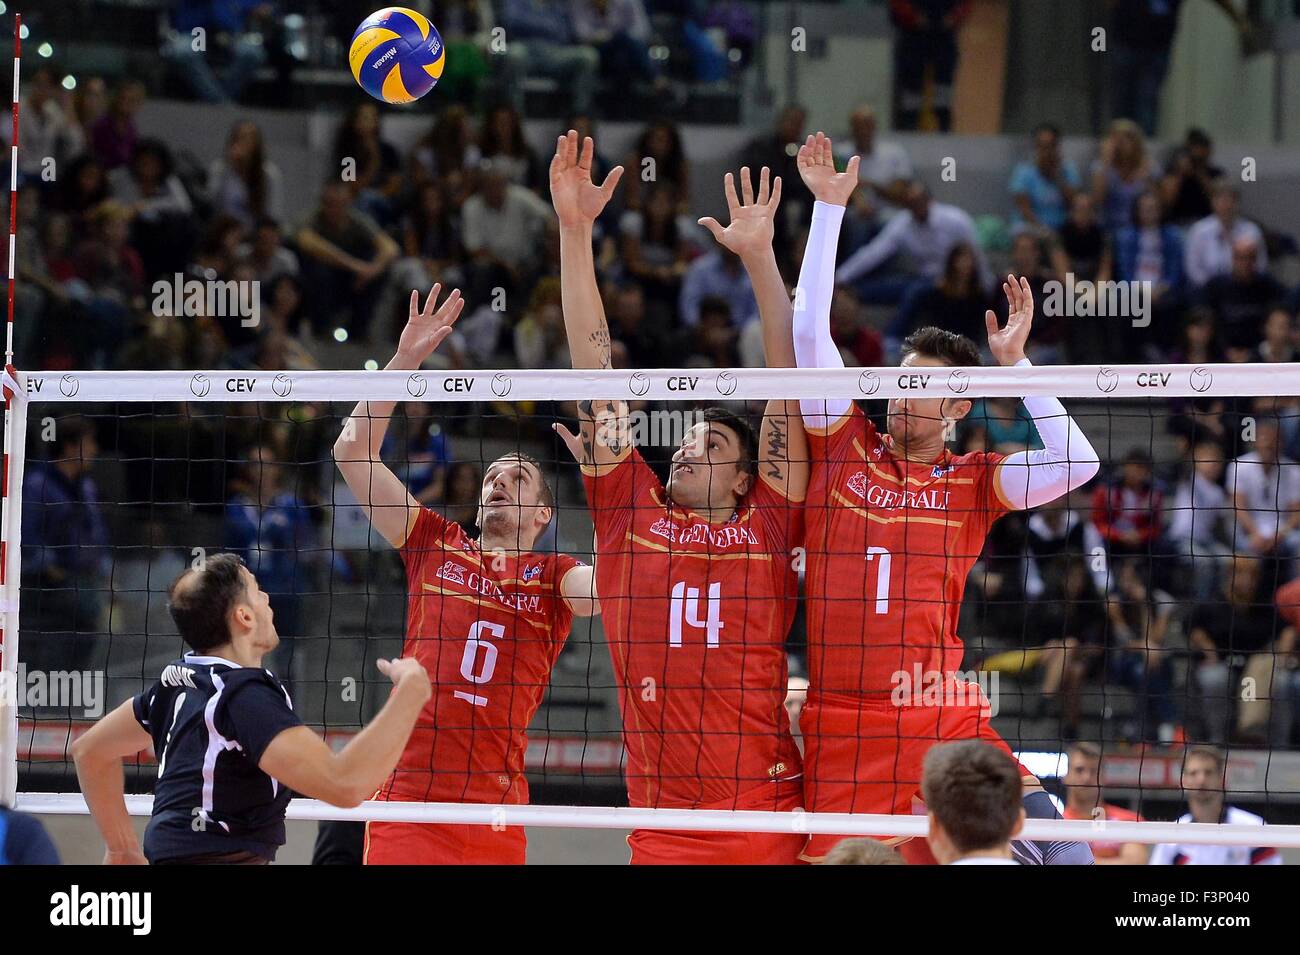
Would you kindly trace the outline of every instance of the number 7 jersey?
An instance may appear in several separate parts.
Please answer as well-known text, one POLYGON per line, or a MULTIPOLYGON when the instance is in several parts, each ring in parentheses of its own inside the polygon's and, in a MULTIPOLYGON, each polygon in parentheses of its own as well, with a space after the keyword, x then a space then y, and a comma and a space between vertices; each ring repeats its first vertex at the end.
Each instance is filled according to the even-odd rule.
POLYGON ((888 697, 902 679, 929 681, 959 670, 964 652, 956 626, 967 577, 980 554, 991 524, 1011 508, 996 490, 996 470, 1004 456, 984 451, 958 456, 945 450, 931 463, 908 461, 893 453, 891 444, 856 405, 826 433, 808 432, 812 465, 806 512, 808 557, 805 583, 810 683, 817 694, 888 697))
POLYGON ((730 521, 719 525, 669 503, 662 483, 634 448, 618 464, 582 468, 596 531, 596 574, 603 623, 617 680, 628 764, 626 774, 630 803, 638 807, 701 808, 763 808, 767 793, 777 799, 775 782, 799 777, 800 761, 784 706, 788 678, 784 644, 795 610, 797 582, 789 552, 798 539, 802 511, 759 478, 730 521))

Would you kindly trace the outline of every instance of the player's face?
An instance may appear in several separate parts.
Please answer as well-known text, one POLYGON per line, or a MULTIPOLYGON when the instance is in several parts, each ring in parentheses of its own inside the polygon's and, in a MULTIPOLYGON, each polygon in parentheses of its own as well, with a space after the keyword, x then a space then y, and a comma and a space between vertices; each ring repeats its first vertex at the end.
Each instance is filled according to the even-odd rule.
POLYGON ((253 618, 253 634, 255 645, 260 649, 267 652, 274 649, 279 643, 278 633, 275 627, 273 610, 270 605, 269 595, 261 589, 255 576, 246 568, 241 568, 240 572, 245 583, 246 593, 245 602, 253 618))
POLYGON ((741 448, 739 438, 732 429, 716 422, 704 421, 694 426, 687 432, 679 449, 674 453, 666 489, 674 503, 687 508, 723 507, 734 506, 748 488, 751 476, 741 468, 741 448))
POLYGON ((1189 759, 1185 765, 1182 776, 1182 785, 1189 799, 1204 798, 1217 795, 1223 791, 1223 780, 1219 773, 1215 762, 1211 759, 1197 756, 1189 759))
POLYGON ((495 536, 517 534, 520 546, 530 546, 550 518, 550 509, 543 504, 543 479, 536 465, 516 457, 506 457, 492 463, 485 474, 481 487, 478 523, 482 530, 495 536))
POLYGON ((1072 790, 1082 790, 1084 795, 1096 795, 1099 782, 1099 765, 1097 760, 1081 753, 1073 753, 1069 759, 1069 766, 1065 780, 1068 787, 1072 790))
MULTIPOLYGON (((888 401, 887 430, 896 442, 904 446, 925 446, 933 443, 940 444, 955 437, 949 430, 948 421, 954 423, 969 412, 972 403, 964 399, 930 398, 893 398, 888 401)), ((902 362, 902 367, 922 369, 948 367, 942 360, 912 352, 902 362)))

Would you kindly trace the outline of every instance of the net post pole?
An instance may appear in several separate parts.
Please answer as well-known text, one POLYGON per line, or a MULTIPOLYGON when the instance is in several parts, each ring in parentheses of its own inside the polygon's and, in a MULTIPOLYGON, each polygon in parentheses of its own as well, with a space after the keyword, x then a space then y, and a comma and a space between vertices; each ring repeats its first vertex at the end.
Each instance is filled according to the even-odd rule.
MULTIPOLYGON (((21 511, 21 489, 25 439, 26 410, 22 392, 6 386, 4 393, 3 469, 0 473, 0 804, 12 805, 16 799, 18 730, 17 715, 19 562, 21 511)), ((13 67, 11 173, 5 373, 7 381, 18 379, 13 370, 14 315, 16 272, 17 191, 19 142, 21 33, 21 14, 16 13, 14 21, 14 63, 13 67)))

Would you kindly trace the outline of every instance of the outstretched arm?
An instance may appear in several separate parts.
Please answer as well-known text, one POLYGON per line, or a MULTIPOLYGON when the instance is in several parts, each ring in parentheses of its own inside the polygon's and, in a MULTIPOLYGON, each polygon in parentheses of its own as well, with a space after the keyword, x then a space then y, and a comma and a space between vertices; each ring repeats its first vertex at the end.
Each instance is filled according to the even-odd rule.
MULTIPOLYGON (((761 168, 758 191, 755 197, 748 166, 741 169, 741 195, 738 199, 733 176, 728 172, 723 183, 731 222, 724 228, 712 216, 698 220, 720 244, 739 257, 749 277, 759 309, 767 367, 791 367, 795 365, 792 325, 792 305, 773 252, 774 219, 781 195, 781 177, 776 177, 769 186, 769 168, 761 168)), ((759 440, 759 476, 787 499, 798 501, 805 497, 809 470, 807 440, 795 401, 773 400, 767 403, 759 440)))
MULTIPOLYGON (((1055 397, 1037 395, 1024 398, 1024 403, 1032 418, 1044 445, 1042 449, 1012 453, 1000 462, 995 476, 999 493, 1010 506, 1019 510, 1041 506, 1087 483, 1097 474, 1100 464, 1098 456, 1085 435, 1055 397)), ((1032 324, 1034 306, 1032 292, 1028 280, 1009 275, 1003 287, 1009 302, 1008 324, 1000 329, 996 314, 991 310, 985 313, 990 350, 1001 365, 1023 367, 1031 365, 1023 350, 1032 324)))
MULTIPOLYGON (((842 174, 835 171, 830 139, 820 133, 810 136, 800 149, 797 160, 801 176, 816 200, 795 297, 793 312, 793 341, 798 367, 843 368, 843 360, 830 332, 830 308, 835 286, 835 262, 839 233, 846 205, 857 183, 859 157, 853 156, 842 174)), ((851 401, 847 399, 806 399, 800 402, 804 426, 823 432, 850 411, 851 401)))
MULTIPOLYGON (((334 455, 337 466, 376 530, 394 547, 401 547, 418 517, 420 507, 401 480, 381 461, 380 450, 396 402, 362 402, 354 408, 334 446, 334 455)), ((449 334, 464 305, 459 290, 453 290, 439 308, 434 308, 441 285, 434 285, 421 310, 417 292, 412 291, 408 323, 402 333, 396 353, 385 370, 416 370, 449 334)))
MULTIPOLYGON (((577 132, 572 130, 559 138, 550 169, 551 197, 559 220, 561 241, 561 290, 564 321, 573 368, 611 368, 611 338, 597 283, 592 247, 592 228, 595 220, 611 197, 622 174, 622 166, 613 168, 602 185, 596 186, 590 178, 595 143, 589 136, 579 145, 577 132)), ((583 401, 578 404, 581 440, 580 463, 585 466, 618 463, 631 450, 627 438, 627 405, 621 401, 583 401)))

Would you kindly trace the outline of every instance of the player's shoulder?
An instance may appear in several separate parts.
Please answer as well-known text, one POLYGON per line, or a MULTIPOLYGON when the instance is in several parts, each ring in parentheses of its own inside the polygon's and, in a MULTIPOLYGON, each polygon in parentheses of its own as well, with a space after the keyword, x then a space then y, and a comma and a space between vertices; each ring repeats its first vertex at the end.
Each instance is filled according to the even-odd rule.
POLYGON ((1265 821, 1261 816, 1233 806, 1227 806, 1225 814, 1225 822, 1228 824, 1251 825, 1261 826, 1265 825, 1265 821))

